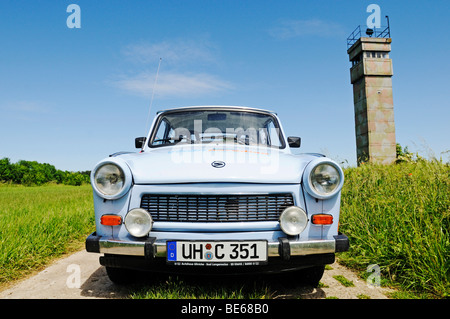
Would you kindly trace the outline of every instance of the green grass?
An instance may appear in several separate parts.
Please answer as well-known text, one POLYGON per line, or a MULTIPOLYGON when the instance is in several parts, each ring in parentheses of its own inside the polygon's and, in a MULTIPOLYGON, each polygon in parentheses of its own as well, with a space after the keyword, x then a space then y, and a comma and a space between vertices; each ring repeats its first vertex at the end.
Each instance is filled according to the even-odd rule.
POLYGON ((402 288, 420 293, 427 293, 439 298, 450 296, 449 262, 450 250, 450 208, 450 169, 448 165, 437 161, 416 161, 387 166, 366 165, 356 168, 345 169, 345 183, 342 194, 340 230, 350 238, 350 251, 342 254, 340 258, 345 264, 364 271, 369 264, 378 264, 384 276, 394 282, 400 284, 402 288))
POLYGON ((339 282, 345 287, 353 287, 355 286, 353 282, 354 281, 349 280, 343 276, 341 275, 336 275, 332 277, 337 280, 339 282))
POLYGON ((0 185, 0 285, 22 277, 34 270, 40 269, 51 260, 64 254, 81 248, 87 234, 95 230, 91 185, 78 186, 50 185, 35 187, 29 187, 9 185, 0 185))
POLYGON ((130 297, 133 299, 266 299, 271 298, 272 293, 268 285, 262 281, 241 279, 243 277, 233 278, 224 278, 215 276, 213 277, 163 276, 162 279, 156 280, 149 285, 140 286, 131 293, 130 297))

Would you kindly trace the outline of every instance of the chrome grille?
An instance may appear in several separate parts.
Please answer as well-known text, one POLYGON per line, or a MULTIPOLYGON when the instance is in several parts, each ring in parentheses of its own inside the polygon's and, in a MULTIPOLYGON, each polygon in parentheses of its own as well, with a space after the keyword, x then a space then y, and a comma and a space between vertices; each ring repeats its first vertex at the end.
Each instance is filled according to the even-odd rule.
POLYGON ((151 214, 154 221, 172 221, 195 222, 227 222, 250 221, 277 221, 281 213, 286 207, 294 205, 292 194, 245 195, 183 195, 161 194, 146 194, 142 196, 141 204, 141 208, 145 209, 151 214))

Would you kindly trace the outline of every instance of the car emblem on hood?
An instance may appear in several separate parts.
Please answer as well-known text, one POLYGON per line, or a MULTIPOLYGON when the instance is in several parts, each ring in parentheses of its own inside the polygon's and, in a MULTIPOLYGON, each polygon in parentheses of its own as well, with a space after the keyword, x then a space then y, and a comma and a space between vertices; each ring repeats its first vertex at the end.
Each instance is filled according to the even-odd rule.
POLYGON ((215 168, 222 168, 226 165, 225 162, 221 161, 215 161, 210 164, 215 168))

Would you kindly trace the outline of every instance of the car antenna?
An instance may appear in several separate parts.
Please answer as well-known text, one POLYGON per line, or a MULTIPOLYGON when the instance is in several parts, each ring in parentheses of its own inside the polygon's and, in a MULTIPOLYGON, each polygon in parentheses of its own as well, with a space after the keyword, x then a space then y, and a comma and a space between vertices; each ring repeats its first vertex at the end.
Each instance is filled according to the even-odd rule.
MULTIPOLYGON (((151 99, 146 122, 146 127, 145 125, 146 130, 146 134, 149 134, 148 131, 149 130, 148 125, 151 112, 151 108, 153 103, 155 90, 157 83, 159 72, 162 60, 162 58, 160 58, 154 83, 152 90, 152 92, 151 99)), ((142 152, 145 145, 145 141, 142 146, 141 152, 142 152)))

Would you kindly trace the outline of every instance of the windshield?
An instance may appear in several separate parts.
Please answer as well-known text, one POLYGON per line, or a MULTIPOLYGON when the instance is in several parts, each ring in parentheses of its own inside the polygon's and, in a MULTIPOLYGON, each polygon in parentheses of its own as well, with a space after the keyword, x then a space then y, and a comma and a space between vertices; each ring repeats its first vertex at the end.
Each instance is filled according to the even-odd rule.
POLYGON ((190 110, 188 111, 180 111, 168 112, 162 115, 158 121, 151 135, 149 143, 149 147, 165 146, 178 144, 225 143, 230 144, 253 145, 280 148, 285 146, 278 123, 275 117, 270 114, 244 110, 190 110))

